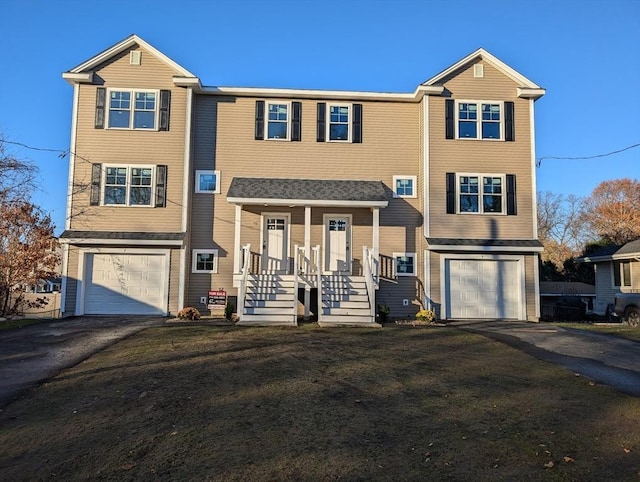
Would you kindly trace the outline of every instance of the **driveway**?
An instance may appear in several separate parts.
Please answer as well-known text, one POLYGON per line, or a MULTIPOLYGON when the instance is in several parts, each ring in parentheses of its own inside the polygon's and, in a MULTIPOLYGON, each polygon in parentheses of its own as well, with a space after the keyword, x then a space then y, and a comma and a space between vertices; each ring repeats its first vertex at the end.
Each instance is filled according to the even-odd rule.
POLYGON ((14 400, 29 388, 55 375, 64 369, 73 366, 98 351, 114 343, 151 326, 163 325, 166 321, 165 317, 118 316, 120 317, 82 317, 70 318, 37 324, 21 328, 0 331, 0 407, 14 400))
POLYGON ((640 342, 625 339, 611 335, 555 326, 542 323, 496 322, 455 322, 450 324, 460 329, 481 334, 509 345, 539 359, 560 365, 593 381, 607 385, 621 392, 640 397, 640 342))

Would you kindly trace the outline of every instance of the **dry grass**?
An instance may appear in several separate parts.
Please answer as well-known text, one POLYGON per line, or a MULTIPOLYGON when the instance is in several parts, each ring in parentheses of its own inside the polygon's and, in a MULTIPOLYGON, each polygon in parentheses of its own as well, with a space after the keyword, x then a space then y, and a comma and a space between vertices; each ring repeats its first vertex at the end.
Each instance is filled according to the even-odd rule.
POLYGON ((38 388, 0 412, 0 480, 50 479, 69 480, 512 480, 637 480, 640 475, 640 400, 605 388, 483 337, 447 328, 321 329, 314 326, 275 329, 174 325, 148 330, 103 351, 38 388))
POLYGON ((550 323, 557 326, 562 327, 584 330, 614 335, 633 340, 640 340, 640 327, 632 327, 624 323, 593 324, 589 323, 564 323, 559 322, 555 323, 550 323))

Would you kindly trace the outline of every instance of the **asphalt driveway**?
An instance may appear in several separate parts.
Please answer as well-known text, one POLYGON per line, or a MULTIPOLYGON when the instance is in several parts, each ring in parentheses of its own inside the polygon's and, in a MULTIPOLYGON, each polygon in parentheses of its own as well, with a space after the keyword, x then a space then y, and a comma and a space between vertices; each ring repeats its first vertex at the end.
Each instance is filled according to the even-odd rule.
POLYGON ((505 322, 455 322, 450 324, 457 328, 481 334, 514 347, 536 358, 562 366, 593 381, 610 386, 621 392, 640 397, 640 342, 621 338, 612 335, 556 326, 543 323, 505 322))
POLYGON ((29 388, 55 375, 65 368, 71 367, 102 349, 151 326, 157 326, 165 323, 167 319, 162 317, 120 316, 118 317, 77 317, 36 324, 20 328, 0 331, 0 407, 14 400, 29 388))

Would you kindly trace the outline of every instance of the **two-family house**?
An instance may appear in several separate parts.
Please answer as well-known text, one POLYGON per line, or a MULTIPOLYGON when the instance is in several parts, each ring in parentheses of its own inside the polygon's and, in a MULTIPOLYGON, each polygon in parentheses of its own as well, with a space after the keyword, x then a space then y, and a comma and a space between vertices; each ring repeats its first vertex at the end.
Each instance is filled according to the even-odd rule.
POLYGON ((295 324, 299 316, 312 317, 322 324, 374 325, 377 305, 388 305, 393 317, 413 316, 420 307, 433 308, 442 319, 498 319, 535 320, 539 319, 538 255, 542 248, 536 236, 534 104, 546 91, 481 48, 407 93, 204 86, 198 78, 134 34, 62 75, 74 88, 67 220, 64 234, 64 295, 62 311, 66 314, 174 314, 184 306, 194 306, 205 312, 208 291, 225 290, 236 306, 240 324, 295 324))

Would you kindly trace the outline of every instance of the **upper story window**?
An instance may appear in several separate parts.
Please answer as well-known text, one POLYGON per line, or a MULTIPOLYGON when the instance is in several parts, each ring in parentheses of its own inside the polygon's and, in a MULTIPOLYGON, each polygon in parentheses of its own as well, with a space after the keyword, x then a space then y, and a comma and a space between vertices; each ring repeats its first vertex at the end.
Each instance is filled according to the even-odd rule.
POLYGON ((335 142, 341 142, 362 143, 362 114, 363 108, 362 104, 328 104, 323 102, 317 104, 317 141, 320 142, 330 141, 335 142))
POLYGON ((156 125, 157 109, 157 92, 151 91, 139 91, 111 90, 109 93, 109 107, 108 124, 109 128, 138 129, 155 129, 156 125))
POLYGON ((630 287, 632 283, 631 282, 631 262, 627 260, 616 260, 612 262, 613 267, 614 287, 630 287))
POLYGON ((417 196, 416 190, 417 176, 393 176, 393 187, 394 197, 403 198, 416 198, 417 196))
POLYGON ((219 171, 209 170, 197 170, 195 178, 196 185, 195 186, 195 193, 220 193, 220 184, 219 186, 220 175, 219 171))
POLYGON ((90 205, 124 206, 161 207, 166 207, 166 181, 167 167, 163 165, 148 165, 143 166, 137 165, 105 165, 97 163, 92 165, 92 178, 90 194, 90 205))
POLYGON ((158 130, 165 131, 169 130, 169 118, 171 91, 167 90, 109 89, 98 87, 96 93, 95 128, 102 129, 106 127, 112 129, 158 130))
POLYGON ((255 108, 255 140, 282 140, 301 141, 301 102, 292 101, 294 102, 271 101, 257 100, 255 108))
POLYGON ((504 140, 515 141, 514 124, 514 102, 467 100, 459 100, 447 99, 445 103, 446 121, 445 138, 450 139, 504 140))
POLYGON ((447 173, 446 204, 446 210, 447 214, 464 213, 491 214, 499 214, 516 215, 516 180, 515 175, 509 174, 505 175, 499 174, 485 174, 447 173))

